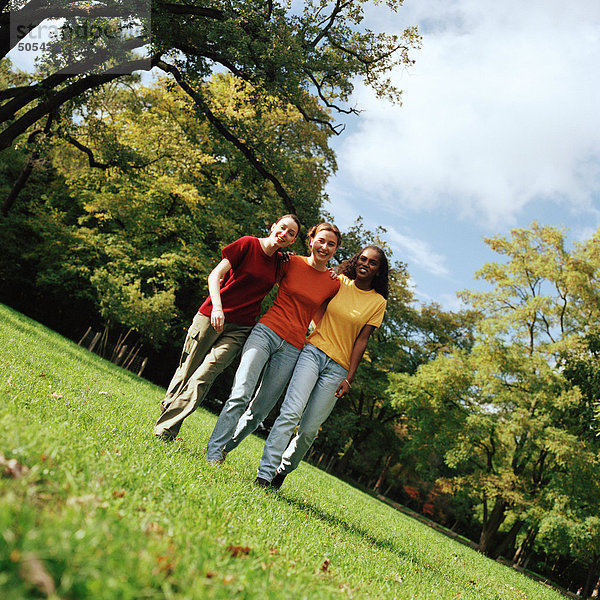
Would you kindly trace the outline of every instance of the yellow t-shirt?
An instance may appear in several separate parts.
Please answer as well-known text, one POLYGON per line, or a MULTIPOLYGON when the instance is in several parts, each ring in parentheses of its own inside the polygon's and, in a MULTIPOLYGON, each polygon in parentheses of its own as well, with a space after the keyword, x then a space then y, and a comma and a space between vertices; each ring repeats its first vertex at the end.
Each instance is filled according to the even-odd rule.
POLYGON ((349 369, 352 350, 357 337, 365 325, 380 326, 383 319, 386 307, 386 300, 374 290, 363 291, 354 286, 354 281, 344 275, 340 275, 339 280, 341 284, 340 289, 330 302, 324 315, 313 332, 306 341, 317 347, 345 369, 349 369))

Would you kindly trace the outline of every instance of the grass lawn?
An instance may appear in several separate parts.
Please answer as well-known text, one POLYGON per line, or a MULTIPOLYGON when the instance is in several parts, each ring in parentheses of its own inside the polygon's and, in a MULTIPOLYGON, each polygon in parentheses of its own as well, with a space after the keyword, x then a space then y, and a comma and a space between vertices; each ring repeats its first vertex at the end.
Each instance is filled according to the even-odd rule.
POLYGON ((206 465, 203 450, 216 418, 201 408, 184 423, 181 439, 169 444, 155 440, 152 428, 164 390, 113 365, 0 304, 0 461, 0 569, 0 599, 41 598, 112 600, 155 598, 179 600, 196 598, 325 599, 333 598, 525 600, 562 598, 557 592, 485 557, 305 463, 288 478, 279 492, 252 485, 263 442, 251 436, 220 466, 206 465))

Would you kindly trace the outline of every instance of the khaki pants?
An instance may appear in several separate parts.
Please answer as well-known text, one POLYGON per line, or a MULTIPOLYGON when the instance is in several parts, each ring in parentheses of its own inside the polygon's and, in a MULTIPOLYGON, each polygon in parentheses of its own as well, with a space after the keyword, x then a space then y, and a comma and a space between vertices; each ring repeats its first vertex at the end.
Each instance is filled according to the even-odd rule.
POLYGON ((225 323, 223 331, 218 334, 211 325, 208 317, 197 312, 188 331, 178 367, 169 385, 165 398, 161 404, 162 413, 154 428, 155 435, 170 438, 177 436, 183 420, 195 410, 204 399, 216 377, 232 362, 242 347, 252 327, 225 323))

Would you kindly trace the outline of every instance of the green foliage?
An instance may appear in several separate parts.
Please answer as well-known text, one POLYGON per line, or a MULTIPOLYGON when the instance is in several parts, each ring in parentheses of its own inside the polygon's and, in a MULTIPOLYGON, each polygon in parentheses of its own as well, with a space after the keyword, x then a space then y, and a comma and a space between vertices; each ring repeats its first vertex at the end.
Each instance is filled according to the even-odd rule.
MULTIPOLYGON (((255 173, 239 150, 212 133, 209 124, 197 116, 189 99, 170 80, 160 79, 152 87, 111 85, 97 91, 76 120, 60 123, 60 134, 73 143, 56 142, 45 158, 51 174, 50 186, 36 197, 34 187, 27 188, 14 209, 14 219, 2 221, 3 235, 21 239, 15 248, 20 260, 29 255, 36 278, 28 286, 39 292, 95 305, 104 322, 123 330, 134 329, 145 343, 157 348, 177 338, 206 294, 206 277, 219 258, 220 249, 241 235, 262 235, 286 208, 271 186, 255 173), (92 156, 97 168, 90 168, 82 147, 92 156), (22 238, 23 228, 35 232, 34 237, 22 238), (19 223, 12 234, 9 223, 19 223)), ((316 221, 327 177, 336 164, 327 142, 328 136, 302 119, 299 113, 275 100, 256 110, 250 102, 248 89, 230 76, 217 75, 206 92, 227 116, 266 147, 277 146, 280 164, 290 164, 289 188, 297 187, 302 219, 316 221)), ((19 272, 6 263, 7 280, 18 278, 19 272)))
POLYGON ((514 539, 500 529, 505 520, 514 524, 512 536, 525 523, 534 528, 556 521, 579 505, 588 507, 583 514, 593 515, 589 498, 600 495, 593 472, 598 466, 598 444, 594 438, 591 408, 594 399, 581 393, 589 388, 592 353, 581 351, 581 338, 598 323, 598 291, 594 288, 600 268, 596 252, 597 236, 569 251, 564 248, 564 234, 557 230, 533 224, 529 230, 514 230, 510 239, 494 238, 488 243, 507 260, 486 265, 478 274, 494 287, 488 292, 465 292, 463 296, 481 316, 474 345, 469 353, 455 351, 419 368, 415 376, 400 375, 393 378, 390 390, 394 402, 404 413, 408 431, 407 455, 420 457, 419 471, 429 478, 436 475, 449 491, 462 488, 481 504, 480 549, 493 555, 509 551, 514 539), (436 465, 432 472, 427 462, 436 465), (438 466, 441 457, 445 466, 438 466))

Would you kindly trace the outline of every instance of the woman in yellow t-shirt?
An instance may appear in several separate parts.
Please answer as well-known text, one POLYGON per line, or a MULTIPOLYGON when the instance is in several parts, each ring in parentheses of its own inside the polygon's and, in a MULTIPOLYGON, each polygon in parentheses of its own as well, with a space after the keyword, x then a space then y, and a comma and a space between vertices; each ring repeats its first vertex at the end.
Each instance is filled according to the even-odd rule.
POLYGON ((384 316, 388 291, 388 261, 382 249, 376 246, 368 246, 355 256, 341 264, 338 270, 341 285, 339 291, 329 303, 315 330, 309 337, 298 359, 279 415, 267 439, 258 470, 256 484, 263 486, 280 487, 286 475, 296 468, 312 444, 320 427, 332 411, 337 399, 348 393, 356 371, 367 345, 371 333, 381 325, 384 316), (299 430, 290 441, 297 425, 299 430))

